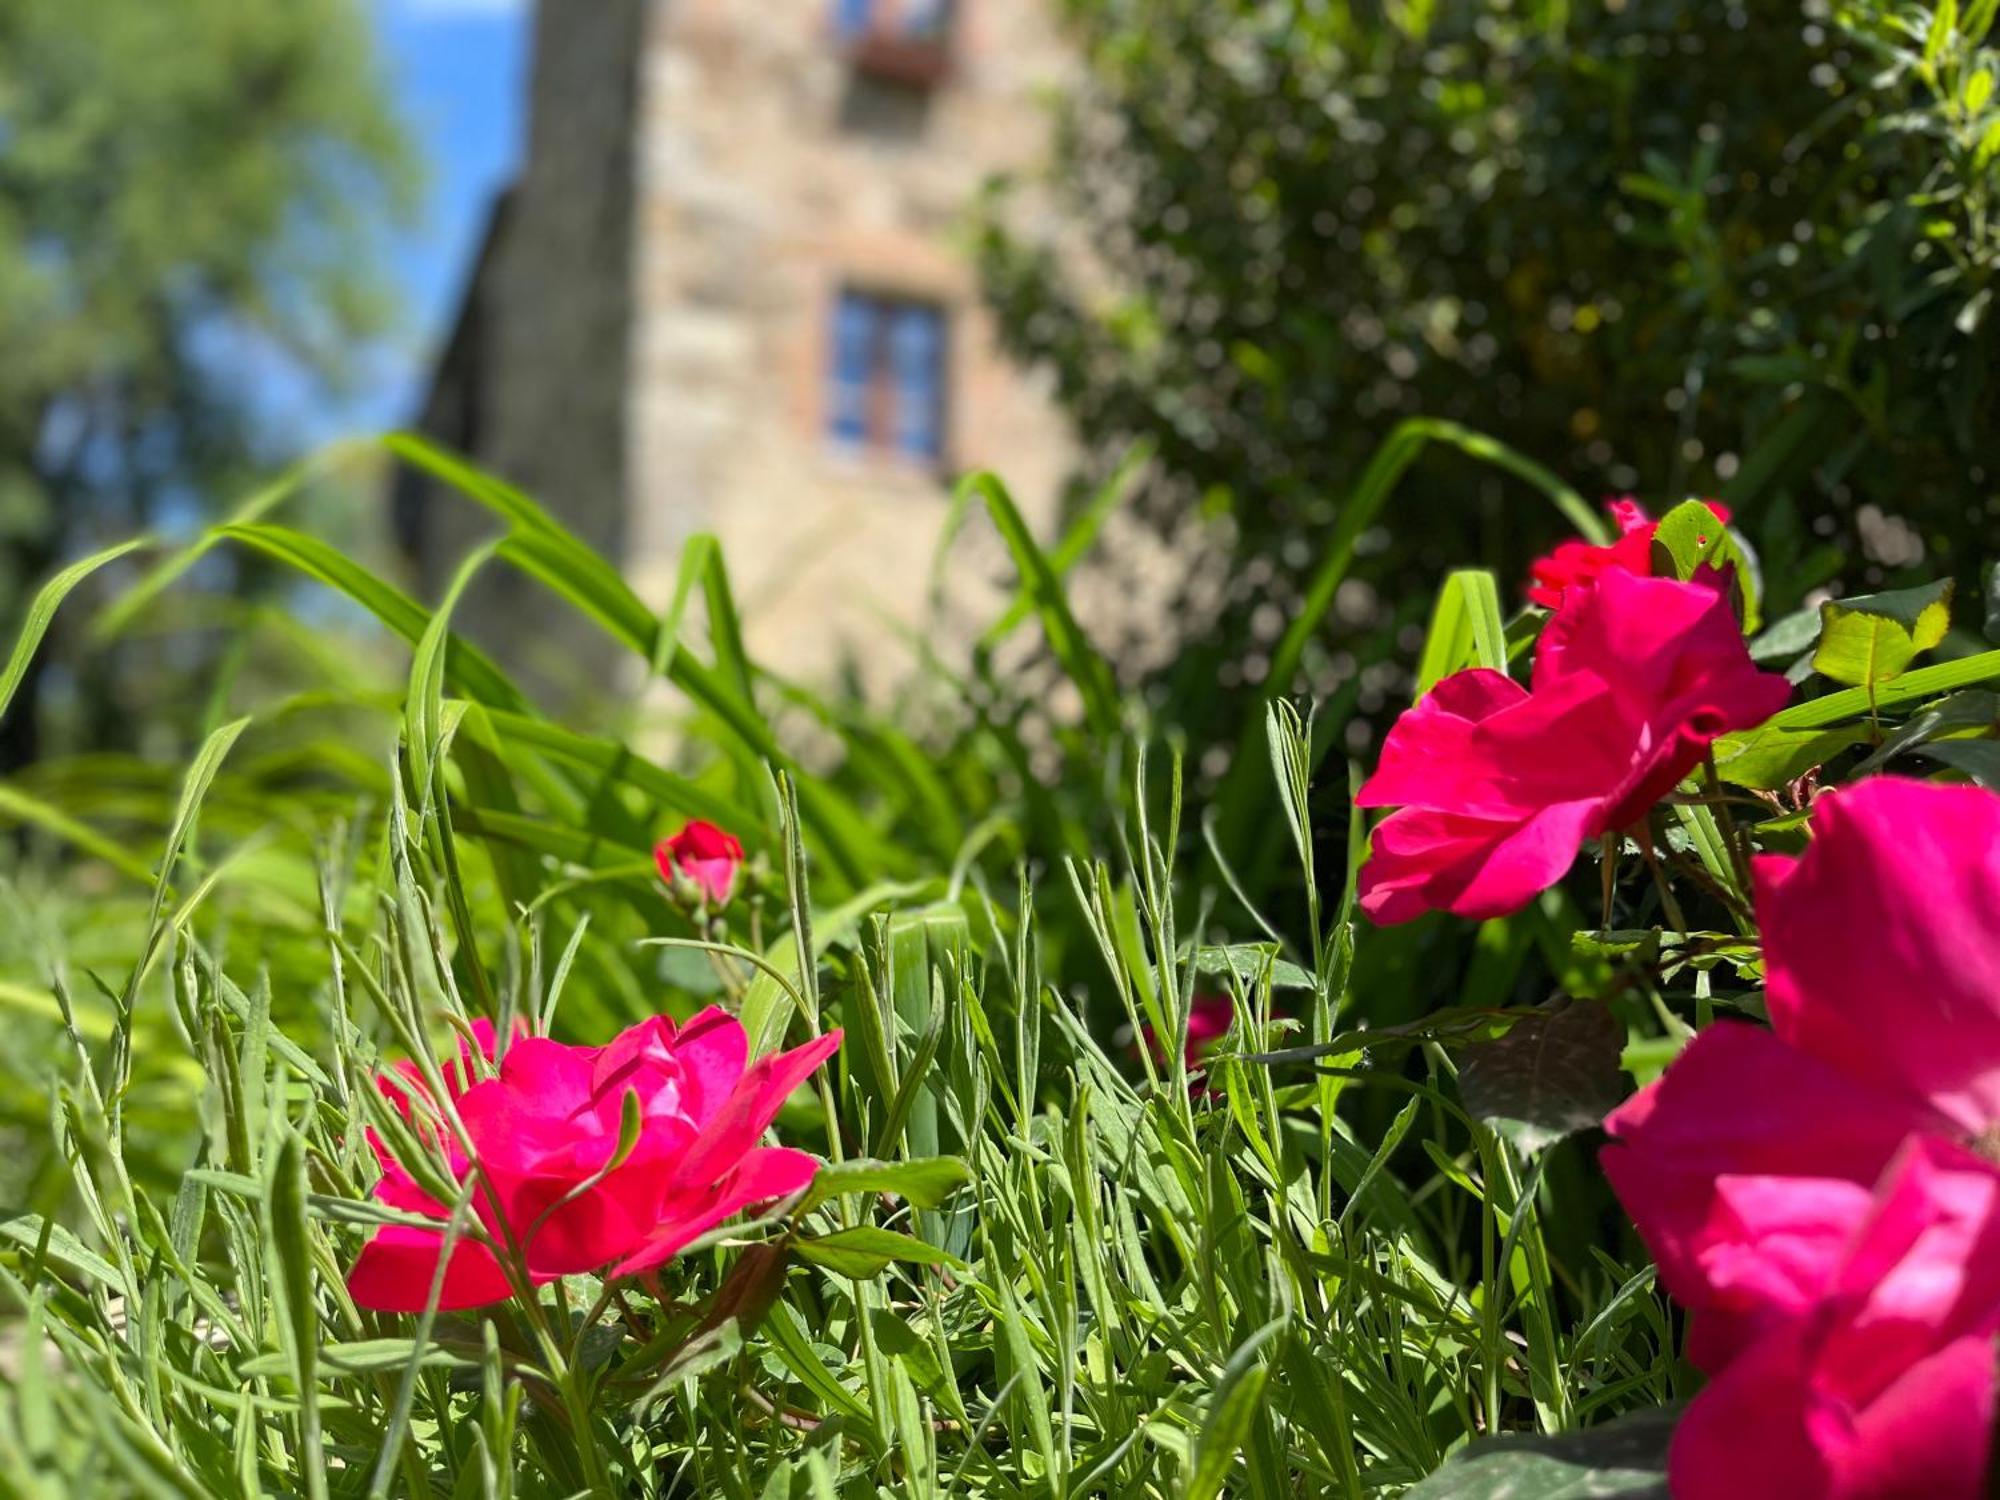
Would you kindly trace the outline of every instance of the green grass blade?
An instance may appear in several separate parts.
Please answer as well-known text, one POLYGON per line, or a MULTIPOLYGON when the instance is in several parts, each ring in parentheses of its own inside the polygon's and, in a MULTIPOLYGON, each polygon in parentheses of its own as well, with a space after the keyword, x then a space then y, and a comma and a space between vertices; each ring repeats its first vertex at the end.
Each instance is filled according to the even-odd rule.
POLYGON ((0 680, 0 717, 4 717, 28 670, 29 666, 60 606, 71 592, 88 577, 110 563, 152 544, 148 539, 136 539, 98 551, 60 570, 43 585, 30 604, 15 644, 0 680))

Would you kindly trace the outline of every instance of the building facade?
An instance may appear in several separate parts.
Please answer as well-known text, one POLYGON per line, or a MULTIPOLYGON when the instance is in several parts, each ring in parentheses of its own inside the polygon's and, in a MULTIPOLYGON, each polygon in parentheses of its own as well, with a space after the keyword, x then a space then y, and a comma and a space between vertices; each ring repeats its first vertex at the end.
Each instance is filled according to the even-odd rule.
MULTIPOLYGON (((420 425, 539 499, 617 562, 649 604, 666 605, 686 539, 710 531, 722 540, 753 656, 788 675, 811 678, 850 661, 870 683, 891 681, 911 660, 896 627, 955 628, 925 617, 933 555, 954 476, 974 467, 1001 470, 1031 518, 1049 522, 1075 454, 1045 389, 1000 354, 964 248, 968 213, 988 175, 1032 166, 1047 142, 1042 96, 1071 64, 1041 0, 543 0, 537 13, 529 146, 520 180, 499 206, 420 425)), ((590 644, 547 610, 521 610, 514 580, 494 580, 468 604, 470 627, 523 670, 558 683, 590 644)), ((397 499, 403 532, 433 588, 488 523, 412 479, 397 499)), ((972 548, 952 566, 950 592, 972 619, 995 590, 991 553, 972 548)))

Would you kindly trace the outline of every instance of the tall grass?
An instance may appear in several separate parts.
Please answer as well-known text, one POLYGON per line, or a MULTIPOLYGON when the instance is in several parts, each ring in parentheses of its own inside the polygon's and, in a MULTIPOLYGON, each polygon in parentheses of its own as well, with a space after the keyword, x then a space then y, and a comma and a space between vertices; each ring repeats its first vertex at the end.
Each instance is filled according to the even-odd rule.
MULTIPOLYGON (((0 1489, 25 1495, 1353 1496, 1402 1493, 1476 1436, 1584 1430, 1683 1390, 1677 1331, 1577 1140, 1546 1144, 1467 1110, 1455 1042, 1517 1017, 1544 982, 1611 998, 1613 1065, 1656 1066, 1684 1008, 1713 1003, 1710 973, 1570 946, 1581 919, 1560 893, 1461 947, 1431 928, 1357 940, 1352 900, 1361 839, 1324 721, 1292 710, 1278 680, 1213 808, 1186 808, 1180 756, 1123 701, 1062 593, 1072 547, 1043 552, 997 482, 973 480, 962 500, 996 522, 1025 580, 1002 623, 1036 621, 1085 708, 1080 722, 1038 724, 982 658, 953 743, 927 746, 862 708, 813 701, 748 660, 719 551, 691 545, 671 604, 658 614, 532 501, 436 451, 402 438, 392 446, 493 516, 498 531, 432 609, 282 519, 282 485, 133 582, 94 624, 100 638, 134 627, 215 547, 248 547, 337 593, 408 645, 403 688, 320 680, 256 705, 215 694, 201 748, 182 774, 122 761, 50 766, 0 790, 0 811, 70 851, 56 887, 18 872, 9 899, 36 922, 11 942, 0 1000, 23 1024, 1 1100, 20 1149, 0 1238, 9 1375, 0 1391, 0 1489), (805 1200, 709 1239, 647 1284, 607 1287, 579 1276, 493 1316, 376 1317, 353 1304, 342 1275, 380 1209, 364 1130, 397 1130, 371 1082, 384 1053, 431 1059, 471 1017, 518 1018, 592 1042, 632 1019, 718 1000, 736 1010, 762 1049, 840 1025, 848 1040, 816 1097, 795 1099, 780 1131, 832 1163, 805 1200), (492 567, 512 568, 593 621, 685 702, 689 769, 554 721, 451 625, 463 584, 492 567), (722 822, 752 850, 750 886, 725 925, 700 924, 664 898, 648 850, 686 817, 722 822), (1197 1080, 1181 1047, 1198 992, 1233 995, 1233 1027, 1197 1080), (842 747, 830 770, 802 763, 772 709, 802 703, 842 747), (1061 751, 1054 774, 1029 770, 1037 736, 1061 751)), ((1508 653, 1492 580, 1457 579, 1442 599, 1426 674, 1508 653)), ((90 559, 50 585, 3 681, 8 692, 66 588, 124 553, 90 559)), ((1650 886, 1608 883, 1610 927, 1653 920, 1650 886)), ((1344 526, 1312 597, 1322 609, 1352 552, 1344 526)), ((1380 505, 1392 462, 1355 499, 1380 505)))

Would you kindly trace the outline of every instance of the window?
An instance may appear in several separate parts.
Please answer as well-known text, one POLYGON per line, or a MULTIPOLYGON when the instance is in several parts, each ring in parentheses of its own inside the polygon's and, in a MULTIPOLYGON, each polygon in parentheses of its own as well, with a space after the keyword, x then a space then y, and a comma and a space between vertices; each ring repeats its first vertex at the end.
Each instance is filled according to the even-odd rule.
POLYGON ((858 76, 927 91, 941 84, 950 72, 953 0, 833 0, 834 31, 846 49, 848 60, 858 76))
POLYGON ((843 38, 851 41, 870 36, 896 37, 942 43, 948 31, 953 7, 952 0, 834 0, 835 30, 843 38))
POLYGON ((828 399, 828 431, 836 442, 935 465, 944 458, 946 327, 944 310, 932 304, 851 290, 842 292, 834 308, 828 399))

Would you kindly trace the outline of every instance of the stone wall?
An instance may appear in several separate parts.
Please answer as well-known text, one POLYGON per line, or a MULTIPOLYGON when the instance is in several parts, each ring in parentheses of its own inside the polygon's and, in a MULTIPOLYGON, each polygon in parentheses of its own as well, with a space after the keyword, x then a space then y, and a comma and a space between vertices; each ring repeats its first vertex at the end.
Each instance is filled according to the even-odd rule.
MULTIPOLYGON (((591 544, 614 558, 626 553, 629 513, 626 429, 630 375, 635 159, 640 47, 650 0, 545 0, 536 17, 527 149, 523 171, 496 211, 419 427, 541 501, 591 544)), ((494 564, 460 609, 465 629, 525 678, 549 704, 573 709, 616 688, 621 657, 598 630, 500 564, 494 564)), ((435 597, 462 556, 496 528, 488 518, 429 484, 405 478, 397 498, 398 515, 430 596, 435 597)))
MULTIPOLYGON (((1047 137, 1037 92, 1063 77, 1071 62, 1038 0, 959 0, 947 73, 928 88, 885 82, 859 71, 834 33, 832 0, 674 0, 652 11, 643 50, 629 431, 629 575, 651 603, 669 598, 681 543, 696 530, 718 533, 731 567, 753 654, 793 676, 813 678, 851 659, 871 685, 895 681, 913 660, 884 619, 912 626, 922 618, 932 557, 954 473, 985 466, 1000 470, 1044 533, 1074 459, 1070 440, 1039 382, 1003 361, 979 301, 961 234, 967 210, 988 173, 1037 162, 1047 137), (946 461, 937 467, 839 449, 825 437, 831 307, 844 284, 938 303, 950 317, 946 461)), ((951 571, 954 618, 924 628, 946 650, 989 611, 1009 570, 976 526, 951 571)))

